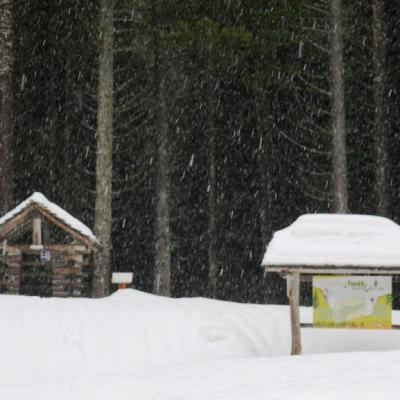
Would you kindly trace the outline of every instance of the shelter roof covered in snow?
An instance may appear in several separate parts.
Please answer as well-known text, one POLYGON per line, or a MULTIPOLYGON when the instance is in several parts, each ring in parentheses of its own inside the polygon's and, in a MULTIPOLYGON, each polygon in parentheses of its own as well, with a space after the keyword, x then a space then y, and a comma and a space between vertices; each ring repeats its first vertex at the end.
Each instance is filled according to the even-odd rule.
POLYGON ((7 234, 12 227, 10 223, 18 217, 23 221, 30 210, 33 208, 45 217, 69 232, 72 236, 77 237, 85 242, 99 246, 100 244, 91 229, 56 204, 51 202, 43 194, 36 192, 15 208, 0 218, 0 239, 7 236, 7 234))
POLYGON ((388 270, 392 267, 400 268, 400 226, 386 218, 374 216, 362 215, 330 214, 311 214, 299 217, 292 225, 275 233, 265 253, 262 264, 266 269, 277 270, 284 266, 289 268, 294 266, 335 268, 344 267, 353 267, 358 269, 383 267, 388 270))

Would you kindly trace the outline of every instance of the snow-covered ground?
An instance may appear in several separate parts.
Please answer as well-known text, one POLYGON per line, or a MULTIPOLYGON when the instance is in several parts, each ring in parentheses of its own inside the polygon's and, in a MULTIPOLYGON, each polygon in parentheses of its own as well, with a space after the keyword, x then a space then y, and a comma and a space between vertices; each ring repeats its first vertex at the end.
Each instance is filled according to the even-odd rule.
MULTIPOLYGON (((192 299, 167 299, 131 290, 123 290, 108 298, 99 300, 79 299, 46 299, 18 296, 0 296, 0 400, 109 400, 190 400, 349 399, 369 399, 387 396, 397 396, 400 389, 400 330, 380 331, 302 329, 304 356, 289 357, 290 337, 288 307, 239 304, 196 298, 192 299)), ((311 322, 311 309, 302 310, 302 322, 311 322)), ((399 323, 399 312, 394 312, 394 322, 399 323)))

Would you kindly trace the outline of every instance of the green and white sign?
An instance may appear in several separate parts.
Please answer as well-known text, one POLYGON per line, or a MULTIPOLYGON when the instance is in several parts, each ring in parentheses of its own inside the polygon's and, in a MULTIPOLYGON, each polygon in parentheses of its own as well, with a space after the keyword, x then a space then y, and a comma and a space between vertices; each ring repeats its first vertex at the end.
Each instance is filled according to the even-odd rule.
POLYGON ((313 312, 314 326, 321 327, 358 328, 373 329, 390 329, 392 325, 392 278, 388 276, 313 276, 313 312))

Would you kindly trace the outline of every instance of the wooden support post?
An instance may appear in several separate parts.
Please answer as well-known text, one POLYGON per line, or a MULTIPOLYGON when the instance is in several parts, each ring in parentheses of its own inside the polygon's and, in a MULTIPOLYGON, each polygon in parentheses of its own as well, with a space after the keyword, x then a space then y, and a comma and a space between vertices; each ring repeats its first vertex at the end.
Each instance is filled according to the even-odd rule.
POLYGON ((296 271, 287 274, 286 278, 287 284, 287 295, 289 300, 290 306, 291 330, 292 341, 291 352, 292 355, 300 355, 302 350, 301 347, 300 317, 299 307, 300 291, 300 273, 296 271))
POLYGON ((41 219, 39 218, 34 218, 33 221, 33 245, 42 245, 42 236, 41 223, 41 219))
POLYGON ((44 245, 49 245, 50 243, 50 229, 49 224, 47 221, 43 220, 42 223, 42 240, 44 245))

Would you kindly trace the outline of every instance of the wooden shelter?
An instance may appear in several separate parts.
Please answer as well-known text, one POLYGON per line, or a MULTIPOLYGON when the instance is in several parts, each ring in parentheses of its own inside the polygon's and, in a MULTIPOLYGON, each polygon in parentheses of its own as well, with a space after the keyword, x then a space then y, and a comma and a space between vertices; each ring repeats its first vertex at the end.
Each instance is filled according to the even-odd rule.
POLYGON ((262 264, 267 272, 276 272, 286 279, 287 285, 287 294, 290 306, 292 341, 291 351, 293 355, 301 354, 301 330, 299 308, 300 280, 308 280, 314 275, 388 275, 392 276, 400 274, 400 226, 388 219, 374 216, 334 214, 314 214, 301 216, 290 226, 275 233, 265 253, 262 264))
POLYGON ((0 219, 0 293, 64 297, 87 297, 91 296, 95 253, 101 249, 101 245, 88 227, 38 192, 34 194, 0 219))

